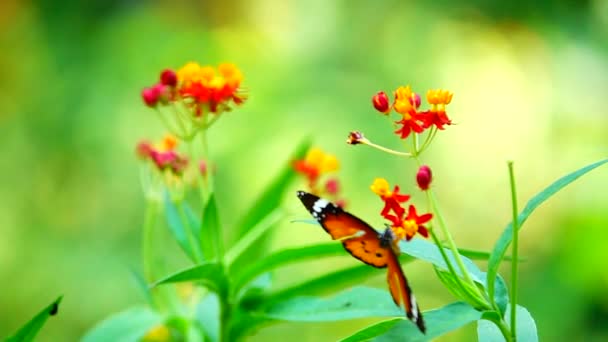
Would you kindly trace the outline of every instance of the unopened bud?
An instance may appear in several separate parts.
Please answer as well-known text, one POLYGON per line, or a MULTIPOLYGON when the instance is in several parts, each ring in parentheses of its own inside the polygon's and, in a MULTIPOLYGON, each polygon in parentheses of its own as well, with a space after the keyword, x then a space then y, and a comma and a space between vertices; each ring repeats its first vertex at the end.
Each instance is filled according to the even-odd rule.
POLYGON ((414 108, 418 109, 420 107, 421 103, 421 99, 420 95, 416 93, 412 93, 412 95, 410 101, 410 102, 414 108))
POLYGON ((170 69, 167 69, 163 70, 160 76, 160 80, 161 84, 171 87, 175 87, 177 84, 177 77, 176 73, 172 70, 170 69))
POLYGON ((357 131, 351 131, 349 135, 346 142, 349 144, 353 145, 366 143, 368 141, 367 140, 361 132, 357 131))
POLYGON ((372 99, 372 102, 375 109, 384 114, 388 114, 389 113, 391 108, 390 109, 389 99, 386 93, 382 91, 374 95, 372 99))
POLYGON ((418 185, 421 190, 427 190, 429 187, 431 183, 432 179, 432 175, 431 168, 426 165, 422 165, 419 169, 416 176, 416 180, 418 185))
POLYGON ((157 90, 153 87, 147 87, 142 90, 141 95, 143 100, 147 106, 151 107, 155 107, 159 99, 159 95, 157 90))

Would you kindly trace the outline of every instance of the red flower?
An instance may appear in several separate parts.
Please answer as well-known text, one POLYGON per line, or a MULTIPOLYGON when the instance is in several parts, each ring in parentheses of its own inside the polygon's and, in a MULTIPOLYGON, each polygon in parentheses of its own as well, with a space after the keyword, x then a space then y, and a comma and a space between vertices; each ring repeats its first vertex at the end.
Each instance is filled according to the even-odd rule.
POLYGON ((432 214, 428 213, 418 216, 418 215, 414 206, 410 205, 408 209, 408 213, 406 217, 403 217, 403 213, 396 215, 387 215, 386 218, 392 222, 391 228, 395 234, 400 239, 405 239, 408 241, 412 239, 416 233, 428 238, 428 229, 423 225, 432 219, 432 214))
POLYGON ((387 217, 391 209, 397 216, 402 216, 405 210, 400 204, 405 202, 411 199, 409 195, 399 193, 400 189, 399 186, 395 185, 393 191, 390 191, 388 182, 382 178, 376 178, 370 188, 373 192, 380 196, 380 197, 384 202, 385 204, 381 212, 382 217, 387 217))

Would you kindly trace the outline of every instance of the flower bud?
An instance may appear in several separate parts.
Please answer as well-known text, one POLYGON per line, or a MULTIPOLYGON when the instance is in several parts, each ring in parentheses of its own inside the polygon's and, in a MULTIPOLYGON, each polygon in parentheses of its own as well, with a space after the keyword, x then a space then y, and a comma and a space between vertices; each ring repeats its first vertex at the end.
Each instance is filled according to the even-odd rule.
POLYGON ((367 142, 367 140, 361 132, 357 131, 351 131, 349 135, 346 142, 349 144, 353 145, 365 143, 367 142))
POLYGON ((206 161, 205 160, 201 160, 199 163, 199 172, 200 172, 202 176, 206 176, 208 171, 208 166, 206 161))
POLYGON ((150 157, 152 153, 153 149, 151 144, 147 141, 142 141, 137 144, 136 151, 137 156, 141 158, 142 159, 146 159, 150 157))
POLYGON ((147 106, 151 107, 155 107, 159 99, 160 95, 157 90, 156 87, 147 87, 142 90, 141 95, 143 100, 147 106))
POLYGON ((163 70, 160 76, 160 80, 161 84, 171 87, 175 87, 177 84, 177 77, 176 73, 172 70, 170 69, 167 69, 163 70))
POLYGON ((326 192, 332 195, 334 195, 338 193, 340 188, 338 180, 334 178, 332 178, 327 181, 325 185, 326 192))
POLYGON ((431 170, 428 165, 424 165, 419 168, 419 169, 416 176, 417 183, 420 189, 423 190, 427 190, 429 187, 432 180, 432 174, 431 170))
POLYGON ((381 91, 374 95, 372 99, 373 107, 374 105, 375 109, 384 114, 388 114, 391 110, 389 102, 389 98, 385 92, 381 91))

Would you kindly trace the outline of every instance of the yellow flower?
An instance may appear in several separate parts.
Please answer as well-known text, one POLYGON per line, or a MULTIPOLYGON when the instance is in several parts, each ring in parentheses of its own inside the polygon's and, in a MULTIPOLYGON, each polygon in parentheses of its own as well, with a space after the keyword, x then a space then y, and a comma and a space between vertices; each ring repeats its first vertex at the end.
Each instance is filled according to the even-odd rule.
POLYGON ((410 112, 413 108, 411 100, 413 96, 410 85, 404 87, 402 86, 398 88, 395 92, 395 98, 394 109, 399 113, 405 116, 409 119, 410 115, 410 112))
POLYGON ((320 173, 326 173, 338 170, 339 168, 339 163, 336 157, 325 153, 321 150, 317 148, 313 148, 309 150, 305 158, 306 164, 316 169, 320 173))
POLYGON ((157 149, 162 152, 171 151, 175 149, 177 147, 178 141, 173 135, 169 134, 168 134, 163 137, 163 138, 159 144, 158 143, 157 149))
POLYGON ((376 194, 382 197, 390 197, 392 193, 389 189, 390 188, 389 184, 387 180, 383 178, 376 178, 373 182, 373 183, 370 187, 371 190, 376 194))
POLYGON ((186 84, 199 80, 201 67, 198 63, 192 62, 188 62, 190 63, 185 64, 182 68, 178 69, 177 74, 178 80, 186 84))
POLYGON ((227 84, 232 87, 238 87, 242 80, 243 76, 240 70, 234 64, 230 63, 223 63, 218 66, 218 70, 219 74, 223 77, 226 83, 227 84))
POLYGON ((438 89, 434 90, 430 89, 427 93, 427 100, 432 107, 431 111, 445 110, 445 106, 451 102, 453 95, 454 94, 447 90, 438 89))
POLYGON ((171 340, 171 336, 170 331, 166 326, 162 325, 158 325, 150 329, 143 338, 143 341, 148 342, 167 342, 171 340))

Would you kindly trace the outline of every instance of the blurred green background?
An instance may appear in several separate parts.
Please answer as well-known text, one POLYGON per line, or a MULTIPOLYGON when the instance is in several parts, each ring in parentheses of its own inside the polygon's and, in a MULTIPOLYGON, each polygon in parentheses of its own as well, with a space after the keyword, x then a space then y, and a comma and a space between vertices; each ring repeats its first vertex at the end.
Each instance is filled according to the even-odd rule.
MULTIPOLYGON (((0 193, 0 336, 8 335, 59 294, 65 295, 59 314, 42 331, 39 341, 74 341, 101 319, 143 300, 128 270, 140 267, 140 234, 144 201, 140 191, 134 147, 140 138, 159 139, 164 131, 152 112, 141 103, 140 88, 155 82, 161 68, 178 68, 189 60, 213 64, 230 60, 242 69, 251 99, 240 109, 222 118, 211 132, 211 153, 218 164, 217 187, 223 223, 230 227, 287 158, 299 139, 310 134, 321 148, 338 156, 342 163, 340 173, 351 211, 380 226, 380 203, 367 188, 378 175, 413 192, 413 164, 367 148, 347 146, 344 141, 349 130, 360 130, 375 142, 396 148, 400 144, 385 121, 373 110, 370 100, 374 92, 408 84, 424 95, 428 88, 448 88, 456 94, 447 111, 457 124, 443 131, 423 159, 436 174, 434 186, 459 246, 488 250, 511 217, 506 160, 515 160, 521 204, 557 177, 608 155, 608 112, 605 108, 608 91, 608 1, 599 0, 577 1, 439 1, 420 3, 401 1, 289 1, 273 0, 185 1, 49 0, 31 1, 5 0, 0 3, 0 143, 2 147, 0 193)), ((521 235, 521 253, 529 259, 520 269, 521 302, 535 317, 541 340, 570 340, 601 341, 608 339, 608 271, 605 244, 608 239, 608 170, 600 168, 563 191, 531 217, 521 235)), ((281 324, 262 330, 252 340, 263 341, 284 336, 297 336, 303 341, 334 340, 348 335, 372 320, 328 324, 281 324)), ((454 300, 436 279, 431 266, 415 262, 404 267, 423 309, 430 309, 454 300)), ((275 235, 273 248, 328 240, 323 232, 286 222, 275 235)), ((278 273, 277 282, 288 282, 312 266, 304 265, 278 273)), ((469 340, 476 333, 474 324, 446 337, 445 340, 469 340)), ((293 209, 292 218, 308 218, 294 198, 288 197, 286 205, 293 209)), ((328 268, 357 262, 346 257, 319 264, 328 268)), ((368 283, 384 288, 384 276, 380 274, 368 283)))

